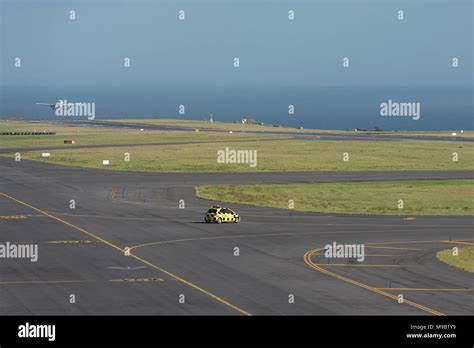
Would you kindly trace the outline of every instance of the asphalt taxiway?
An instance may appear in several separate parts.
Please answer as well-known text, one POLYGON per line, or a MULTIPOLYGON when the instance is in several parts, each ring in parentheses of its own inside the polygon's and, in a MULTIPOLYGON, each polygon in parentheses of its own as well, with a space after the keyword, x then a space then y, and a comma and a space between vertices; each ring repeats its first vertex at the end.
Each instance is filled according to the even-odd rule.
POLYGON ((136 173, 66 167, 27 161, 16 162, 9 158, 0 158, 0 242, 35 243, 39 248, 39 261, 4 259, 0 261, 0 312, 5 315, 26 314, 137 314, 261 315, 265 314, 342 315, 370 314, 381 315, 472 315, 474 311, 474 282, 471 274, 439 262, 435 255, 437 250, 474 245, 473 217, 436 217, 345 215, 308 213, 234 204, 228 204, 242 215, 243 221, 238 224, 204 224, 203 214, 213 202, 196 198, 194 188, 196 184, 320 182, 424 179, 473 178, 471 171, 248 173, 212 174, 136 173), (347 260, 328 261, 321 254, 324 246, 335 241, 341 243, 365 243, 366 259, 360 264, 347 260), (179 209, 179 200, 184 200, 185 208, 179 209), (404 303, 397 301, 400 294, 404 296, 404 303), (75 209, 70 209, 71 200, 75 200, 75 209))

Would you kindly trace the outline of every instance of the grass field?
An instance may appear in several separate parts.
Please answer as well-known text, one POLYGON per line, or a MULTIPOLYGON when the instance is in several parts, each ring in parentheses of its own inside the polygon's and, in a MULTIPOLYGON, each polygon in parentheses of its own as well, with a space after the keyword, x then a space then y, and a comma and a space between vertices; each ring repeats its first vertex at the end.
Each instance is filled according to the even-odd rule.
MULTIPOLYGON (((447 142, 413 141, 382 141, 378 142, 360 141, 283 140, 275 141, 266 141, 180 145, 149 146, 83 149, 53 150, 50 158, 41 158, 41 152, 22 152, 22 158, 60 164, 103 169, 102 160, 107 158, 112 163, 106 168, 116 170, 187 172, 237 172, 270 171, 367 170, 449 170, 474 169, 474 144, 447 142), (221 164, 217 162, 217 152, 226 148, 238 150, 257 150, 257 165, 254 169, 247 164, 221 164), (124 152, 131 152, 131 162, 124 162, 124 152), (452 153, 457 151, 459 158, 458 163, 452 160, 452 153), (347 151, 350 161, 343 161, 343 155, 347 151)), ((185 140, 194 139, 208 140, 204 134, 196 135, 186 134, 184 139, 172 138, 157 138, 156 141, 171 140, 185 140)), ((234 139, 235 134, 225 134, 224 140, 234 139)), ((96 141, 103 143, 106 135, 102 135, 96 141)), ((220 139, 212 137, 212 141, 220 139)))
MULTIPOLYGON (((0 121, 0 131, 52 131, 58 134, 54 136, 0 136, 0 148, 22 148, 48 146, 65 146, 64 150, 53 150, 50 158, 41 158, 41 152, 22 151, 22 158, 60 164, 103 169, 102 160, 107 159, 112 163, 106 168, 116 170, 186 172, 240 172, 263 171, 374 170, 437 170, 474 169, 474 144, 458 142, 443 142, 410 140, 396 141, 358 141, 326 140, 299 138, 288 140, 289 136, 285 135, 223 133, 205 132, 146 130, 142 132, 133 129, 80 126, 72 126, 50 123, 15 121, 0 121), (251 167, 247 164, 222 164, 217 162, 217 152, 226 148, 237 150, 248 150, 257 151, 257 167, 251 167), (134 144, 148 146, 81 149, 73 148, 80 145, 100 145, 103 144, 134 144), (155 143, 182 142, 197 142, 199 141, 226 141, 226 143, 152 146, 146 144, 155 143), (63 145, 64 139, 74 139, 75 145, 63 145), (124 162, 124 152, 130 152, 131 162, 124 162), (458 153, 459 161, 453 161, 453 152, 458 153), (348 161, 343 161, 343 153, 348 153, 348 161), (244 142, 227 142, 236 140, 244 142), (255 141, 259 139, 268 141, 255 141)), ((195 126, 202 125, 202 121, 156 120, 169 125, 190 122, 195 126)), ((242 127, 242 125, 228 123, 232 126, 242 127)))
POLYGON ((205 199, 261 206, 289 209, 289 201, 293 200, 295 210, 301 211, 329 213, 366 214, 389 215, 474 215, 474 180, 417 180, 413 181, 334 183, 289 184, 239 185, 202 185, 195 188, 198 196, 205 199), (403 200, 403 209, 398 208, 399 200, 403 200))
POLYGON ((0 136, 0 148, 59 146, 64 146, 63 141, 67 139, 73 139, 76 145, 119 144, 144 144, 158 142, 203 141, 216 140, 227 140, 231 137, 231 139, 245 140, 271 138, 281 138, 277 135, 243 134, 233 134, 202 132, 197 133, 193 132, 179 131, 159 131, 147 130, 143 131, 120 128, 86 127, 84 126, 70 126, 57 124, 16 121, 0 121, 0 132, 31 132, 36 131, 40 132, 45 131, 58 133, 56 135, 46 136, 0 136))
POLYGON ((458 249, 458 255, 456 256, 453 255, 453 250, 451 249, 444 250, 437 253, 437 258, 443 262, 447 264, 464 270, 470 272, 474 272, 474 246, 472 247, 466 247, 458 249))

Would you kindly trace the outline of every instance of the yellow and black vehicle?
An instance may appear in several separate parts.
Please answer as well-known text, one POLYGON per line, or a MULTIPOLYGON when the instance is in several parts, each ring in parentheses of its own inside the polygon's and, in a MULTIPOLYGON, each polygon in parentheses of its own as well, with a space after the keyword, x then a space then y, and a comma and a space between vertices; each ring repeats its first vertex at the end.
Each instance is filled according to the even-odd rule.
POLYGON ((225 222, 232 222, 237 223, 241 221, 240 215, 231 210, 231 209, 223 207, 216 205, 217 206, 212 206, 206 213, 204 219, 206 223, 214 222, 219 224, 225 222))

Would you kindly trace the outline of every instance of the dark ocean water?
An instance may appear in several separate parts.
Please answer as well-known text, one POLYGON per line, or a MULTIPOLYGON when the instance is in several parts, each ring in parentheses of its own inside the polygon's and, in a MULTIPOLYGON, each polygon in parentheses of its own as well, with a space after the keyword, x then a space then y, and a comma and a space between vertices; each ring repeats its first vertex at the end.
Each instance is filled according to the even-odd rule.
POLYGON ((191 119, 204 119, 210 113, 215 113, 215 121, 231 121, 243 118, 253 118, 259 122, 298 127, 328 129, 351 129, 355 128, 370 129, 377 127, 387 130, 438 130, 473 129, 473 87, 361 87, 348 87, 161 87, 33 87, 3 87, 0 91, 0 118, 20 117, 27 119, 59 119, 49 107, 35 106, 36 102, 53 102, 57 99, 66 99, 70 102, 94 102, 96 106, 96 119, 115 118, 149 118, 153 117, 191 119), (380 104, 389 100, 400 102, 416 102, 421 104, 421 117, 417 122, 409 117, 380 117, 380 104), (186 106, 186 115, 180 115, 177 108, 181 104, 186 106), (295 115, 289 115, 287 107, 291 104, 295 106, 295 115))

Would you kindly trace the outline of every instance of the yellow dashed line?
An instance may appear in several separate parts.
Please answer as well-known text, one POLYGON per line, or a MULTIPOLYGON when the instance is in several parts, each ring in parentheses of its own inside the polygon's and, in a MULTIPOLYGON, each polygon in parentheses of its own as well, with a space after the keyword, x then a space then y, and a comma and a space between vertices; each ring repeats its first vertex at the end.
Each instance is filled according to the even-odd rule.
POLYGON ((38 280, 36 281, 4 281, 0 282, 0 285, 22 284, 38 284, 57 283, 78 283, 89 282, 91 281, 81 280, 38 280))
POLYGON ((116 282, 160 282, 165 281, 161 278, 123 278, 121 279, 117 279, 111 280, 109 281, 116 282))
POLYGON ((388 247, 374 246, 370 246, 366 245, 366 248, 381 249, 387 249, 400 250, 404 250, 419 251, 424 249, 413 248, 409 248, 393 247, 388 247))
POLYGON ((63 240, 61 241, 49 241, 46 243, 51 244, 87 244, 92 242, 89 240, 63 240))
POLYGON ((24 219, 25 219, 28 217, 24 215, 13 215, 11 216, 0 216, 0 219, 7 220, 24 219))

